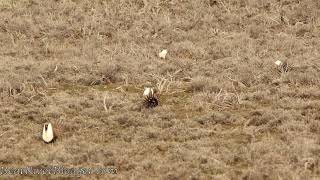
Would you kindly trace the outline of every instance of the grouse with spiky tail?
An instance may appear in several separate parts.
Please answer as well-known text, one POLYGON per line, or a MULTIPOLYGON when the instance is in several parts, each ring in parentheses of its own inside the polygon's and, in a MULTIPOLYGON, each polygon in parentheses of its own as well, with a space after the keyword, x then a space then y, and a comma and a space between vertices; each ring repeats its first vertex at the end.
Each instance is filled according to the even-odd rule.
POLYGON ((159 101, 157 97, 156 97, 154 93, 154 89, 152 88, 145 88, 143 95, 144 95, 144 106, 147 108, 154 108, 159 105, 159 101))

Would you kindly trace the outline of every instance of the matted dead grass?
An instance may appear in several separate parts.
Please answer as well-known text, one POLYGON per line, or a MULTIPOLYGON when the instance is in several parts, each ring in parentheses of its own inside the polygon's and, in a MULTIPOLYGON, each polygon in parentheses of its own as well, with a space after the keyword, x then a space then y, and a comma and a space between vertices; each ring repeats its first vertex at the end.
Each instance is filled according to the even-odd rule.
POLYGON ((316 0, 302 0, 298 1, 278 0, 265 1, 259 0, 199 0, 189 1, 137 0, 133 1, 97 0, 93 1, 61 0, 51 1, 29 0, 18 1, 0 0, 0 167, 41 167, 54 166, 77 167, 116 167, 119 174, 102 176, 90 175, 82 178, 142 179, 318 179, 320 175, 319 161, 320 145, 319 135, 320 131, 320 59, 319 55, 320 39, 320 3, 316 0), (153 109, 146 109, 142 105, 144 87, 151 85, 161 90, 160 105, 153 109), (58 129, 58 139, 52 144, 46 144, 39 139, 44 122, 52 122, 58 129), (288 72, 277 71, 275 60, 287 61, 290 67, 288 72), (158 53, 167 48, 168 53, 165 59, 159 58, 158 53))

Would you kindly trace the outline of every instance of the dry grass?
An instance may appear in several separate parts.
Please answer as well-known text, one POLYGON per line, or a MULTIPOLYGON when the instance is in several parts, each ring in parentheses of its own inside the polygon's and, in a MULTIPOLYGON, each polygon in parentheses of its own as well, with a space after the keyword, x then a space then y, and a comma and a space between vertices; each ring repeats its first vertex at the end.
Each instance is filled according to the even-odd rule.
MULTIPOLYGON (((18 1, 0 0, 0 144, 0 167, 41 167, 58 165, 68 167, 117 167, 118 174, 105 176, 114 179, 143 179, 147 178, 164 179, 319 179, 320 127, 320 60, 319 52, 320 42, 320 3, 316 0, 291 1, 287 0, 219 0, 169 1, 157 0, 87 1, 61 0, 51 1, 29 0, 18 1), (160 106, 150 110, 142 107, 142 94, 144 86, 156 86, 160 92, 160 106), (59 136, 56 142, 48 145, 38 139, 43 123, 51 121, 59 127, 59 136), (290 66, 289 72, 279 72, 273 63, 277 60, 287 61, 290 66), (158 52, 163 49, 169 49, 166 59, 158 58, 158 52)), ((98 178, 102 176, 90 175, 83 178, 98 178)))

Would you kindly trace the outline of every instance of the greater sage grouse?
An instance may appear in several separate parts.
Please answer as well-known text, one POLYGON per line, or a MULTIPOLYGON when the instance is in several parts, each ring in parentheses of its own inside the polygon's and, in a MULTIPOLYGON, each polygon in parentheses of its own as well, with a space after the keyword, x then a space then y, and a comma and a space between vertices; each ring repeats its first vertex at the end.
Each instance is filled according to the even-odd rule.
POLYGON ((159 57, 165 59, 168 51, 165 49, 161 51, 158 55, 159 57))
POLYGON ((44 142, 49 143, 53 142, 55 138, 55 137, 52 125, 51 123, 45 123, 43 129, 42 136, 42 140, 43 138, 44 142))
POLYGON ((289 68, 289 66, 287 62, 288 61, 283 61, 277 60, 275 63, 279 72, 284 73, 288 72, 289 68))
POLYGON ((157 97, 156 97, 154 93, 154 89, 152 88, 148 88, 150 87, 146 88, 145 89, 143 94, 144 98, 144 104, 146 108, 153 108, 157 106, 158 106, 159 102, 157 97))

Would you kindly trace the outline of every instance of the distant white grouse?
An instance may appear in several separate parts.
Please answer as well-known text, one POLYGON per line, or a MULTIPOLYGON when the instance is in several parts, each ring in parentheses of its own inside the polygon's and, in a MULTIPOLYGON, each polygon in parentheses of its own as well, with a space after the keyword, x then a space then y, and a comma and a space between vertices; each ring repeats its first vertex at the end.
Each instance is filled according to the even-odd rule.
POLYGON ((287 61, 283 61, 283 62, 279 60, 277 60, 276 62, 275 60, 275 65, 276 65, 279 72, 283 73, 288 72, 289 68, 287 61))
POLYGON ((165 59, 168 52, 166 49, 162 50, 158 55, 159 57, 165 59))

